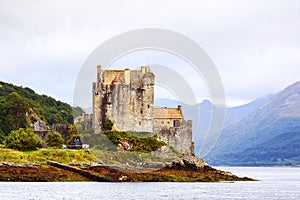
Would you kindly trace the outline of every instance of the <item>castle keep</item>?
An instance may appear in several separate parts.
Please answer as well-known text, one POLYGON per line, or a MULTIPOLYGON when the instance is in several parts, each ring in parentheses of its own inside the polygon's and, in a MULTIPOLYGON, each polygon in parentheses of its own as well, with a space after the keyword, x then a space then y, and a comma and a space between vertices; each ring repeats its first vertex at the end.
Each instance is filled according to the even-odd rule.
POLYGON ((97 66, 97 81, 93 83, 93 127, 100 132, 104 129, 104 124, 107 119, 111 120, 114 124, 113 128, 120 131, 153 132, 158 133, 158 138, 172 146, 183 154, 192 155, 194 151, 192 137, 192 120, 185 121, 183 117, 181 106, 177 108, 154 108, 154 97, 155 75, 153 74, 148 66, 142 66, 140 70, 131 70, 127 69, 123 70, 107 70, 101 71, 101 66, 97 66))

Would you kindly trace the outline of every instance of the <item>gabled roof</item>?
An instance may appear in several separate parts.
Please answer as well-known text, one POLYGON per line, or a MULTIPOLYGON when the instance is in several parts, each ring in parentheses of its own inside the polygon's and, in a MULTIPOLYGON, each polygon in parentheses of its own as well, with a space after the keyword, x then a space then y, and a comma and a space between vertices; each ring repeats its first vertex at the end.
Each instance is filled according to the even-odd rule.
POLYGON ((154 119, 183 119, 183 116, 181 112, 178 108, 154 108, 154 114, 153 112, 154 119))

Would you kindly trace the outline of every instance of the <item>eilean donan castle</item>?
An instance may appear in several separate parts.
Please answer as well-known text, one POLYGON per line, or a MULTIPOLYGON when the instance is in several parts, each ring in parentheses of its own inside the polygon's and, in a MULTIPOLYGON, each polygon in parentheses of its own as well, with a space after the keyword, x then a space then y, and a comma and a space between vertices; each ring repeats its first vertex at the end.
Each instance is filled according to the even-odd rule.
POLYGON ((194 152, 192 137, 192 120, 184 120, 181 105, 176 108, 154 108, 154 98, 155 76, 148 66, 142 66, 140 70, 132 70, 128 69, 122 70, 101 70, 101 66, 97 66, 97 81, 93 83, 92 89, 93 91, 93 127, 97 130, 101 132, 104 124, 107 119, 111 120, 114 124, 113 128, 120 131, 127 131, 146 132, 157 133, 159 139, 167 143, 182 153, 188 155, 192 155, 194 152))

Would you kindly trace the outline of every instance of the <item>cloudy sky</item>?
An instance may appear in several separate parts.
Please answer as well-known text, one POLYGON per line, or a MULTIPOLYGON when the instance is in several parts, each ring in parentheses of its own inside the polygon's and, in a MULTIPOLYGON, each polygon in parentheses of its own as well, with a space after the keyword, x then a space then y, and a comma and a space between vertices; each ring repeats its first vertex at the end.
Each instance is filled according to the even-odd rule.
MULTIPOLYGON (((214 63, 222 79, 228 105, 237 105, 271 93, 275 93, 300 79, 300 1, 253 0, 249 1, 185 1, 175 0, 149 1, 143 0, 111 1, 30 1, 0 0, 0 80, 24 86, 30 87, 40 94, 46 94, 69 103, 73 101, 74 86, 81 67, 91 52, 104 42, 114 36, 130 30, 145 28, 157 28, 168 29, 183 34, 196 42, 203 48, 214 63)), ((135 61, 134 56, 131 55, 130 59, 124 60, 124 65, 139 65, 141 56, 135 61)), ((199 94, 200 98, 210 98, 204 95, 199 94)))

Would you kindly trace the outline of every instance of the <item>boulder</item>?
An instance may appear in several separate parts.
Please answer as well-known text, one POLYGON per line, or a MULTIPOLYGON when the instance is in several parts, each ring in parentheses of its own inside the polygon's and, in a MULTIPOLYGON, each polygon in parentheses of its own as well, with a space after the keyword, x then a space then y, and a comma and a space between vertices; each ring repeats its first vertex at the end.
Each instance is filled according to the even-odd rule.
POLYGON ((189 156, 185 155, 179 158, 174 159, 170 164, 169 162, 165 168, 168 169, 186 170, 190 170, 195 171, 203 169, 206 164, 206 161, 203 159, 192 156, 189 156))

